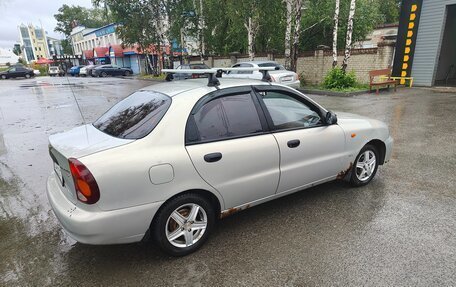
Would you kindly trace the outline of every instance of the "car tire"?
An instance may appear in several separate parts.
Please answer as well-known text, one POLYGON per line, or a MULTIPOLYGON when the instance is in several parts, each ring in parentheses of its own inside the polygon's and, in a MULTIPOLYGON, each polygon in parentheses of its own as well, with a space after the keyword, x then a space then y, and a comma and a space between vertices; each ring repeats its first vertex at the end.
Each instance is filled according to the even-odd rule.
POLYGON ((379 153, 377 148, 373 145, 368 144, 363 147, 358 155, 352 168, 350 180, 350 184, 353 186, 358 187, 366 185, 375 177, 378 168, 379 162, 379 153))
POLYGON ((106 72, 102 72, 101 75, 101 77, 107 77, 107 73, 106 72))
POLYGON ((130 75, 130 71, 125 71, 124 74, 124 76, 129 76, 130 75))
POLYGON ((7 76, 5 75, 1 75, 1 79, 6 80, 7 78, 7 76))
POLYGON ((187 193, 178 196, 165 203, 156 214, 150 228, 153 241, 166 253, 172 256, 184 256, 196 251, 205 243, 213 229, 216 217, 214 208, 209 200, 199 194, 191 193, 187 193), (173 232, 175 237, 173 240, 173 232), (178 217, 178 220, 173 219, 178 217))
POLYGON ((27 79, 31 78, 31 75, 29 74, 25 74, 25 78, 27 79))

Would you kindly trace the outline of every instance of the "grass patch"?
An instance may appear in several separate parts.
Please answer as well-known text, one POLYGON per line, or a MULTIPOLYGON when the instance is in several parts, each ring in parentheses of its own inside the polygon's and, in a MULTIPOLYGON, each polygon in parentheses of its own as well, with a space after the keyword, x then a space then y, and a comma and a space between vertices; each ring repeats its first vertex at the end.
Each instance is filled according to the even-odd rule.
POLYGON ((139 76, 139 79, 150 80, 165 80, 166 74, 161 74, 157 76, 158 75, 149 75, 151 74, 145 75, 143 74, 139 76))
POLYGON ((326 88, 322 85, 307 85, 302 87, 303 89, 318 90, 323 91, 342 92, 356 92, 369 90, 369 85, 367 84, 360 84, 358 83, 354 85, 356 86, 351 87, 341 88, 332 88, 330 89, 326 88))

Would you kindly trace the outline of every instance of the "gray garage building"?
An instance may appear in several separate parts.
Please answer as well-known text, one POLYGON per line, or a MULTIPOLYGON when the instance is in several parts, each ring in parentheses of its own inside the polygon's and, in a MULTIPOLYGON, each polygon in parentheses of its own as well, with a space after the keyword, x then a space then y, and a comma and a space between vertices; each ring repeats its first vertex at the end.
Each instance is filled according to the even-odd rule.
POLYGON ((395 76, 413 77, 415 86, 456 85, 456 0, 404 0, 402 4, 401 15, 393 72, 395 76))

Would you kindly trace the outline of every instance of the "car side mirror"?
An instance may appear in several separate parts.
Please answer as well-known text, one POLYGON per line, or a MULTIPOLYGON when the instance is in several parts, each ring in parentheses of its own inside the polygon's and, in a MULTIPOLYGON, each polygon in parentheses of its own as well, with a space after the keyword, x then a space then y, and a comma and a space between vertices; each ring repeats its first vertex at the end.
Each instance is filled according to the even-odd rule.
POLYGON ((327 125, 330 125, 337 124, 337 116, 334 112, 330 111, 329 110, 326 114, 325 118, 327 125))

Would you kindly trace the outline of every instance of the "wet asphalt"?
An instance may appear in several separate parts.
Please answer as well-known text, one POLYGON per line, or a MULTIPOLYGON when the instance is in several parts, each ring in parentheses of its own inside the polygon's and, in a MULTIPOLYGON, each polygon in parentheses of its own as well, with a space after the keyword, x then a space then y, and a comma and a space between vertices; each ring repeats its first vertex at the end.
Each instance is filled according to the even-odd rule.
POLYGON ((153 82, 116 78, 57 78, 41 77, 37 79, 0 81, 0 286, 293 286, 352 285, 389 286, 393 285, 424 286, 456 286, 456 93, 421 89, 400 88, 397 93, 389 92, 351 97, 311 96, 331 110, 356 113, 384 121, 389 125, 395 144, 391 161, 380 169, 375 179, 367 187, 353 188, 342 182, 330 182, 244 211, 220 221, 211 238, 201 250, 184 258, 170 258, 147 243, 110 246, 92 246, 76 243, 64 234, 51 210, 45 194, 45 181, 52 168, 47 148, 47 139, 50 134, 81 125, 83 121, 73 97, 74 92, 86 121, 93 121, 112 105, 132 92, 153 82))

